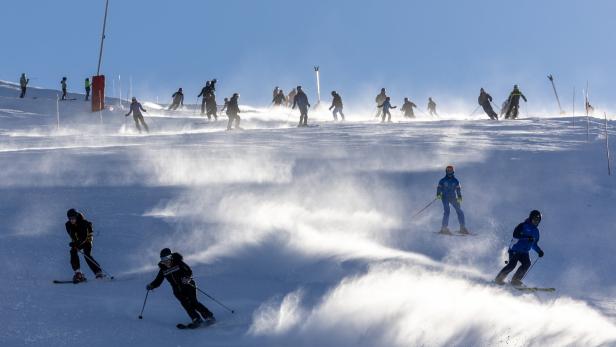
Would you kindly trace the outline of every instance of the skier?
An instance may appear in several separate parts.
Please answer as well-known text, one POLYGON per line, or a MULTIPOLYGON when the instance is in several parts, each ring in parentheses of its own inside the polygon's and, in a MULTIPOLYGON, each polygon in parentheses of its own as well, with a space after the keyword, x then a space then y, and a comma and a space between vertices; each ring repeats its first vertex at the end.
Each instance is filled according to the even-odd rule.
POLYGON ((65 100, 67 96, 67 78, 65 77, 63 77, 61 81, 61 83, 62 95, 61 100, 65 100))
POLYGON ((286 98, 284 92, 281 90, 280 89, 276 95, 274 95, 272 102, 274 105, 279 107, 286 103, 286 98))
POLYGON ((277 96, 280 90, 281 89, 277 86, 276 86, 273 91, 272 94, 274 100, 277 96))
POLYGON ((417 105, 412 102, 406 97, 405 96, 403 106, 401 107, 401 111, 404 112, 404 117, 409 118, 415 118, 413 107, 417 108, 417 105))
POLYGON ((446 176, 439 181, 437 189, 437 199, 442 200, 444 211, 440 233, 452 235, 451 231, 448 228, 450 209, 450 205, 452 205, 456 211, 460 227, 459 234, 469 234, 469 232, 465 226, 465 217, 461 207, 462 197, 460 184, 454 173, 454 169, 451 165, 446 167, 446 176))
POLYGON ((292 109, 295 109, 296 106, 298 106, 300 113, 300 119, 298 127, 307 127, 308 108, 311 106, 308 100, 307 96, 303 91, 301 86, 297 86, 296 90, 297 92, 294 98, 292 109))
POLYGON ((491 105, 492 99, 491 95, 486 92, 485 92, 483 88, 480 89, 480 94, 478 98, 478 102, 482 107, 485 113, 493 120, 498 120, 498 115, 493 109, 491 105))
POLYGON ((388 118, 387 122, 391 122, 391 116, 390 109, 394 109, 398 107, 396 106, 392 106, 390 102, 390 97, 386 97, 384 102, 380 105, 378 106, 382 111, 382 118, 381 123, 385 122, 386 115, 388 118))
POLYGON ((333 97, 331 107, 330 105, 329 110, 333 110, 333 116, 335 121, 339 120, 338 119, 337 115, 339 112, 341 116, 341 120, 344 121, 345 117, 342 111, 343 109, 343 105, 341 97, 336 91, 332 91, 331 93, 332 97, 333 97))
POLYGON ((433 98, 429 97, 428 105, 427 107, 430 115, 433 116, 437 116, 438 118, 438 115, 436 111, 436 103, 431 99, 433 98))
POLYGON ((178 91, 173 94, 172 95, 172 103, 169 107, 168 109, 171 110, 177 110, 178 107, 183 106, 184 97, 183 93, 182 88, 179 88, 178 91))
POLYGON ((387 97, 386 94, 386 89, 382 87, 380 93, 376 96, 375 101, 377 105, 377 110, 376 117, 374 118, 378 118, 381 116, 382 112, 381 106, 385 101, 387 97))
POLYGON ((516 119, 518 115, 519 103, 520 97, 526 102, 528 102, 526 98, 519 89, 517 83, 513 88, 512 92, 511 92, 507 101, 505 116, 506 119, 516 119))
POLYGON ((238 103, 239 95, 238 93, 234 93, 230 99, 225 103, 226 113, 228 117, 228 121, 227 130, 232 130, 232 123, 235 123, 235 130, 243 129, 239 126, 241 119, 239 115, 240 111, 238 103))
POLYGON ((211 83, 210 81, 206 81, 206 83, 205 87, 203 87, 198 97, 202 97, 201 111, 201 115, 205 115, 206 107, 206 96, 209 92, 211 88, 211 83))
POLYGON ((66 231, 71 239, 70 245, 70 260, 72 268, 74 271, 73 282, 76 283, 86 281, 86 278, 80 270, 80 262, 78 254, 79 250, 83 250, 85 260, 91 270, 97 279, 105 277, 97 262, 93 259, 91 254, 93 243, 93 234, 92 223, 85 219, 82 213, 76 211, 76 210, 72 208, 67 211, 67 216, 68 220, 65 224, 66 231))
POLYGON ((140 122, 141 124, 149 134, 149 128, 147 124, 146 124, 143 116, 141 112, 142 111, 147 113, 147 112, 137 100, 135 97, 132 97, 132 101, 130 105, 130 109, 129 112, 124 116, 128 117, 132 112, 136 127, 141 134, 141 129, 140 122))
POLYGON ((20 77, 20 83, 21 91, 20 98, 24 98, 27 88, 27 84, 29 83, 29 79, 27 77, 26 79, 25 73, 22 73, 20 77))
POLYGON ((224 112, 227 108, 229 103, 229 99, 228 98, 224 98, 224 104, 221 110, 221 112, 224 112))
POLYGON ((85 97, 85 101, 88 101, 89 99, 91 88, 91 84, 89 78, 86 78, 85 81, 85 89, 86 93, 85 97))
POLYGON ((542 218, 541 214, 537 209, 530 212, 529 216, 524 222, 519 224, 514 230, 510 246, 508 250, 509 259, 507 265, 500 271, 495 280, 496 284, 503 285, 505 279, 510 272, 514 270, 519 261, 521 265, 511 279, 511 285, 518 287, 524 287, 522 280, 531 265, 529 253, 531 248, 536 251, 539 257, 544 257, 544 252, 538 245, 540 235, 538 227, 542 218))
POLYGON ((160 257, 161 261, 158 263, 159 271, 155 279, 145 287, 148 291, 159 287, 165 278, 168 281, 172 288, 173 293, 192 320, 192 323, 188 324, 188 328, 195 328, 201 325, 205 321, 206 325, 211 325, 216 321, 212 312, 206 307, 198 301, 196 293, 196 284, 192 277, 192 270, 183 260, 182 254, 176 253, 172 253, 169 248, 163 248, 160 253, 160 257))
POLYGON ((287 107, 292 107, 292 105, 294 101, 296 94, 297 96, 297 92, 296 88, 293 88, 289 93, 287 96, 287 107))

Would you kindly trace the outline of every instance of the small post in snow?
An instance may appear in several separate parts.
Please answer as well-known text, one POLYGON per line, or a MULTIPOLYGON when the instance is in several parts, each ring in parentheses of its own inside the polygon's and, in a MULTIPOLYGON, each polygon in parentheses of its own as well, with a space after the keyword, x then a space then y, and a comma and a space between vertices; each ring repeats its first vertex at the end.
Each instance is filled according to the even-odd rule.
POLYGON ((607 115, 604 111, 605 122, 605 141, 606 147, 607 161, 608 171, 608 175, 611 176, 610 154, 609 148, 608 129, 607 115))
POLYGON ((572 121, 574 127, 575 125, 575 85, 573 89, 572 107, 572 121))
POLYGON ((129 94, 127 98, 128 101, 134 94, 133 95, 132 80, 132 75, 129 75, 129 94))
POLYGON ((121 76, 119 73, 118 77, 119 85, 119 105, 121 109, 123 109, 122 100, 122 87, 121 80, 121 76))
POLYGON ((100 90, 99 91, 99 104, 100 102, 99 109, 99 113, 101 127, 103 125, 103 121, 102 112, 103 107, 102 94, 100 90))
POLYGON ((320 93, 320 73, 319 66, 314 66, 315 73, 316 75, 317 93, 317 105, 319 105, 321 100, 320 93))
POLYGON ((59 94, 56 94, 57 98, 56 99, 57 123, 57 130, 61 129, 60 128, 60 120, 59 105, 59 101, 60 99, 59 94))
POLYGON ((587 81, 585 93, 585 107, 587 123, 587 142, 589 142, 589 109, 588 90, 588 81, 587 81))

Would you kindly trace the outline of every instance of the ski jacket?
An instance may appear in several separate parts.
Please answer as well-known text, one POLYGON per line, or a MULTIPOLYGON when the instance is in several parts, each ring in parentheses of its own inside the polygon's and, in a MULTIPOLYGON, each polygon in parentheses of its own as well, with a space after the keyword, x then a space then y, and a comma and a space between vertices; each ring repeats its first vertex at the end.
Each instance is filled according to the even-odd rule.
POLYGON ((30 80, 26 78, 25 75, 22 75, 20 78, 20 85, 22 88, 26 87, 29 81, 30 80))
POLYGON ((65 223, 65 227, 68 234, 72 241, 78 246, 82 244, 87 242, 91 244, 93 241, 93 232, 92 223, 85 219, 81 213, 77 213, 77 221, 75 225, 71 224, 69 220, 65 223))
POLYGON ((380 105, 378 105, 379 108, 383 107, 383 112, 387 112, 390 110, 388 109, 396 108, 396 106, 392 106, 390 101, 386 100, 380 105))
POLYGON ((305 108, 310 107, 307 96, 303 91, 298 91, 294 98, 293 109, 296 105, 300 108, 305 108))
MULTIPOLYGON (((375 101, 377 104, 377 105, 381 105, 386 99, 387 96, 386 95, 383 91, 382 93, 380 93, 376 96, 375 101)), ((377 106, 379 107, 381 106, 377 106)))
POLYGON ((207 86, 203 87, 198 97, 202 97, 203 96, 204 98, 208 96, 208 94, 212 94, 213 90, 212 86, 210 85, 205 85, 207 86))
POLYGON ((172 262, 170 268, 161 262, 158 263, 159 271, 155 279, 149 284, 153 288, 158 288, 162 283, 165 278, 171 286, 174 293, 182 292, 183 287, 189 287, 194 286, 194 282, 192 279, 192 270, 187 264, 183 262, 183 258, 181 254, 177 253, 172 253, 172 262), (183 283, 183 278, 185 282, 189 282, 191 284, 183 283))
POLYGON ((184 97, 183 93, 178 91, 173 94, 172 93, 173 103, 176 104, 181 104, 183 107, 183 103, 184 97))
POLYGON ((478 104, 484 106, 482 105, 488 104, 492 101, 492 97, 487 93, 485 92, 481 92, 478 98, 478 104))
POLYGON ((91 88, 91 84, 89 80, 85 80, 85 89, 89 89, 91 88))
POLYGON ((330 109, 333 108, 342 108, 343 106, 342 100, 339 94, 335 94, 333 97, 332 103, 330 109))
POLYGON ((278 93, 273 97, 273 101, 272 102, 277 105, 279 105, 286 101, 286 99, 284 93, 278 93))
POLYGON ((540 234, 538 229, 528 218, 524 222, 519 224, 514 230, 509 250, 515 252, 524 252, 528 253, 532 247, 538 254, 541 249, 537 244, 540 238, 540 234))
POLYGON ((435 102, 431 100, 431 101, 428 102, 428 109, 434 110, 436 108, 436 104, 435 102))
POLYGON ((401 111, 405 112, 407 114, 412 114, 413 112, 413 107, 418 107, 413 102, 409 101, 406 101, 401 108, 401 111))
POLYGON ((457 198, 462 198, 461 190, 461 186, 457 178, 453 175, 449 176, 447 175, 439 181, 437 189, 437 195, 442 194, 444 200, 453 200, 457 198))
POLYGON ((67 89, 67 85, 66 80, 61 80, 61 86, 63 90, 66 90, 67 89))
POLYGON ((238 98, 236 97, 231 97, 231 98, 226 105, 226 111, 227 115, 232 115, 234 116, 241 112, 240 111, 238 103, 238 98))
POLYGON ((526 97, 522 94, 520 90, 516 88, 514 88, 514 89, 510 94, 509 98, 508 99, 510 105, 518 105, 520 97, 526 102, 527 101, 526 97))
POLYGON ((135 101, 136 102, 131 102, 130 109, 126 116, 130 115, 132 112, 133 116, 142 116, 141 111, 147 112, 146 111, 139 102, 135 101))

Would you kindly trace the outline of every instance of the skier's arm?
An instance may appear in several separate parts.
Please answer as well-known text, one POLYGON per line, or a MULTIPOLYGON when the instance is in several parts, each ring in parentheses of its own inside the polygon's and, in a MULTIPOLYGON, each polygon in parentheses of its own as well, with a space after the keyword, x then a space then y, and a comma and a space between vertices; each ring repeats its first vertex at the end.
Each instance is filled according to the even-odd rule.
POLYGON ((517 239, 521 239, 526 237, 528 237, 523 234, 523 223, 520 223, 514 230, 513 234, 513 238, 517 239))
POLYGON ((527 102, 527 100, 525 96, 520 92, 520 96, 522 97, 525 102, 527 102))
POLYGON ((124 116, 128 117, 133 111, 133 108, 131 107, 129 107, 129 112, 124 116))
POLYGON ((92 223, 88 222, 87 224, 86 231, 86 238, 82 243, 82 244, 87 242, 91 244, 92 244, 93 240, 94 233, 93 232, 92 223))
POLYGON ((456 194, 458 199, 461 199, 462 197, 461 190, 461 186, 458 182, 455 188, 456 194))
POLYGON ((493 99, 492 99, 491 95, 487 94, 488 99, 491 103, 493 99))
POLYGON ((156 277, 148 286, 152 289, 158 288, 162 283, 164 279, 163 269, 159 269, 159 271, 156 277))
POLYGON ((296 106, 297 102, 297 95, 293 98, 293 103, 292 108, 293 110, 296 106))
POLYGON ((146 112, 148 111, 144 109, 140 103, 139 104, 138 106, 141 111, 146 112))
POLYGON ((442 196, 443 194, 443 187, 442 180, 438 182, 437 189, 436 193, 437 197, 442 196))

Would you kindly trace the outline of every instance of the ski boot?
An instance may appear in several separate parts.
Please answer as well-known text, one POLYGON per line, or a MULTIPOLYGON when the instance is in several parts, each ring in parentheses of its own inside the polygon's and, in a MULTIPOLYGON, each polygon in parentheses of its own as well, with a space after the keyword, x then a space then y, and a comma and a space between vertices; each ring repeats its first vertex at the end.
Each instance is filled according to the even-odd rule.
POLYGON ((76 283, 84 282, 86 281, 86 277, 84 276, 82 272, 78 271, 76 271, 73 277, 73 283, 78 284, 76 283))
POLYGON ((526 287, 524 283, 520 280, 514 279, 512 279, 510 283, 512 286, 518 288, 522 288, 526 287))
POLYGON ((106 275, 101 272, 97 272, 95 275, 95 278, 98 279, 102 279, 106 278, 106 275))
POLYGON ((459 232, 459 234, 465 235, 469 235, 470 233, 466 227, 465 226, 461 226, 459 232))
POLYGON ((216 321, 215 317, 212 315, 208 317, 204 317, 204 322, 205 326, 209 326, 212 325, 217 322, 216 321))
POLYGON ((445 227, 442 227, 440 231, 439 232, 439 233, 449 235, 453 235, 449 229, 448 228, 448 227, 443 226, 445 227))
POLYGON ((188 328, 193 329, 198 328, 203 322, 203 320, 199 317, 195 318, 194 318, 191 323, 188 324, 188 328))

